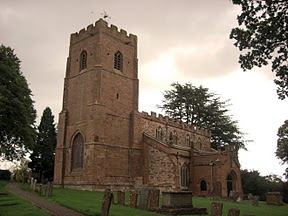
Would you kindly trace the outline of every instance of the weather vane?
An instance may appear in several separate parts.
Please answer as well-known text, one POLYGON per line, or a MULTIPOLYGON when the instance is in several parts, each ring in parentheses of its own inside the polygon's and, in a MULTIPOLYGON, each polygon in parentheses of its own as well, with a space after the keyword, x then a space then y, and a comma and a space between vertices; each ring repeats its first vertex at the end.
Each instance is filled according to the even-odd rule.
POLYGON ((107 13, 104 9, 104 11, 105 12, 101 13, 101 15, 105 21, 109 22, 111 19, 111 18, 107 13))

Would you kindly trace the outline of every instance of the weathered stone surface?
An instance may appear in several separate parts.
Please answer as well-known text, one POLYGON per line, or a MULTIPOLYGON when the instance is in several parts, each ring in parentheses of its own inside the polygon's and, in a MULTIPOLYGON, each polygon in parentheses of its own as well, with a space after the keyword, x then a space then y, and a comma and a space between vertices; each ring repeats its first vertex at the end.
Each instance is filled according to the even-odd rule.
POLYGON ((148 193, 148 210, 154 210, 159 208, 160 191, 161 190, 155 189, 150 189, 148 193))
POLYGON ((162 207, 165 208, 191 208, 193 207, 192 202, 192 192, 186 192, 182 191, 184 192, 162 192, 162 207))
POLYGON ((111 190, 110 189, 106 189, 104 195, 103 199, 101 212, 101 216, 108 216, 109 214, 109 212, 113 196, 113 194, 111 190))
POLYGON ((129 198, 129 207, 134 208, 136 208, 137 207, 137 203, 138 195, 137 191, 130 191, 129 198))
POLYGON ((229 208, 228 215, 229 216, 240 216, 240 209, 232 208, 230 210, 229 208))
POLYGON ((283 198, 280 192, 268 192, 266 195, 266 203, 272 205, 283 205, 283 201, 282 200, 283 198))
POLYGON ((125 192, 121 191, 117 191, 117 203, 120 205, 125 205, 125 192))
POLYGON ((149 188, 143 188, 145 187, 138 189, 138 206, 140 209, 147 210, 148 208, 148 198, 149 188))
POLYGON ((211 208, 211 216, 222 216, 223 203, 213 202, 212 201, 211 208))

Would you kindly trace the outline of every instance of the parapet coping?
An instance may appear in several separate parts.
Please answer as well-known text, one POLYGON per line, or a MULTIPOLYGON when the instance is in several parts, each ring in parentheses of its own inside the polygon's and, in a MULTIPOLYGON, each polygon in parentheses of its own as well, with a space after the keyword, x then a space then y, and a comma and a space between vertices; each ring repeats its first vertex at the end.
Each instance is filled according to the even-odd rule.
POLYGON ((71 34, 70 41, 72 43, 78 42, 79 41, 88 36, 91 36, 94 35, 97 31, 98 33, 100 29, 105 31, 105 32, 110 34, 118 38, 124 39, 127 41, 124 43, 129 44, 131 43, 135 45, 137 44, 137 36, 133 34, 128 34, 126 30, 120 29, 118 31, 118 27, 112 24, 109 27, 108 23, 101 18, 99 20, 94 23, 96 24, 91 24, 77 32, 71 34))
POLYGON ((205 129, 203 129, 194 125, 190 125, 183 122, 182 121, 173 119, 167 116, 163 116, 162 114, 158 114, 155 112, 151 111, 151 113, 149 116, 148 112, 137 112, 137 114, 144 118, 154 121, 160 122, 161 123, 170 125, 177 128, 187 130, 187 131, 196 133, 204 136, 209 137, 211 136, 209 131, 205 129))

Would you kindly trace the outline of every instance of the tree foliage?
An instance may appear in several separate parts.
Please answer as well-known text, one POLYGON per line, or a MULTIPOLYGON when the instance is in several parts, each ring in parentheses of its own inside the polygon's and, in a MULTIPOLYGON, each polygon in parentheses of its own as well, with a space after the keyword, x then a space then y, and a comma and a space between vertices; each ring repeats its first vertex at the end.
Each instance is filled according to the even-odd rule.
POLYGON ((196 87, 189 83, 182 85, 178 83, 172 83, 172 89, 164 92, 164 99, 159 107, 170 117, 185 122, 185 123, 195 125, 208 130, 211 132, 211 139, 212 147, 216 149, 221 146, 226 145, 230 145, 236 147, 236 149, 245 148, 242 138, 242 134, 239 129, 235 120, 234 122, 229 114, 228 116, 227 101, 222 101, 214 94, 209 92, 208 89, 201 86, 196 87))
POLYGON ((247 195, 247 194, 252 193, 250 194, 259 196, 260 201, 261 200, 266 200, 266 193, 275 191, 279 192, 283 192, 283 196, 284 195, 287 196, 287 193, 284 193, 287 189, 286 188, 287 183, 284 183, 279 176, 275 175, 261 176, 259 172, 254 170, 250 171, 246 170, 241 170, 241 178, 243 193, 247 195))
POLYGON ((239 58, 239 62, 244 70, 251 70, 254 66, 259 67, 264 66, 271 62, 272 64, 272 70, 276 75, 275 83, 278 85, 277 91, 279 98, 282 99, 288 97, 288 17, 288 0, 233 0, 233 3, 241 6, 242 10, 241 14, 237 18, 239 27, 233 28, 229 38, 237 40, 234 44, 242 53, 239 58))
POLYGON ((27 82, 20 69, 20 61, 14 53, 14 52, 11 48, 0 45, 0 156, 1 156, 9 160, 18 159, 22 157, 32 145, 34 141, 35 130, 34 125, 36 114, 31 97, 31 91, 28 86, 27 82))
MULTIPOLYGON (((277 137, 278 135, 277 145, 276 156, 284 162, 282 163, 288 163, 288 120, 286 120, 283 125, 280 126, 278 130, 277 137)), ((286 177, 288 180, 288 168, 286 168, 286 177)))
POLYGON ((48 106, 43 112, 40 124, 38 127, 38 130, 36 139, 35 144, 32 149, 33 152, 30 157, 31 161, 28 166, 32 169, 33 173, 37 173, 39 176, 39 180, 43 182, 43 179, 52 179, 54 171, 54 158, 56 143, 56 131, 54 121, 54 117, 52 114, 51 110, 48 106))

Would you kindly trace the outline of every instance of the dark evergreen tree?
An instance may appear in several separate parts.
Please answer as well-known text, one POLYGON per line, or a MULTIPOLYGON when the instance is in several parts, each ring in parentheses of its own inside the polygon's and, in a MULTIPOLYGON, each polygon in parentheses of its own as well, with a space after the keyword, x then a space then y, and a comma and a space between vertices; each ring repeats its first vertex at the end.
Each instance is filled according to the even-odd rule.
POLYGON ((271 62, 272 64, 272 71, 275 72, 276 77, 275 82, 278 86, 277 91, 279 98, 283 99, 288 96, 288 30, 287 32, 288 24, 288 0, 233 0, 233 3, 241 6, 242 10, 241 14, 237 18, 239 27, 233 28, 229 37, 236 40, 235 45, 242 53, 239 58, 239 62, 244 70, 251 70, 254 66, 259 67, 264 66, 271 62))
MULTIPOLYGON (((288 120, 286 120, 283 125, 279 127, 277 135, 278 135, 277 145, 276 156, 284 162, 282 163, 284 163, 288 164, 288 120)), ((288 180, 288 168, 286 168, 286 177, 288 180)))
POLYGON ((5 47, 4 45, 0 45, 0 156, 8 160, 20 159, 31 147, 34 141, 35 135, 35 126, 34 126, 36 114, 31 97, 31 91, 28 86, 27 82, 20 69, 20 61, 14 53, 14 51, 9 47, 5 47))
POLYGON ((172 90, 164 91, 164 99, 159 107, 170 117, 184 122, 188 124, 192 124, 208 130, 211 132, 211 139, 212 147, 216 149, 224 145, 229 145, 233 147, 237 150, 240 148, 245 148, 244 142, 242 138, 242 134, 239 129, 236 121, 232 120, 231 116, 228 115, 227 102, 222 101, 214 94, 209 92, 207 88, 201 87, 196 87, 189 83, 182 85, 178 83, 172 83, 172 90))
POLYGON ((56 131, 54 121, 54 117, 52 114, 51 110, 48 106, 44 111, 41 120, 39 127, 38 125, 38 130, 35 145, 33 146, 32 153, 30 157, 31 161, 29 164, 29 166, 32 170, 33 173, 38 173, 40 182, 45 179, 52 180, 54 171, 54 159, 56 143, 56 131))

